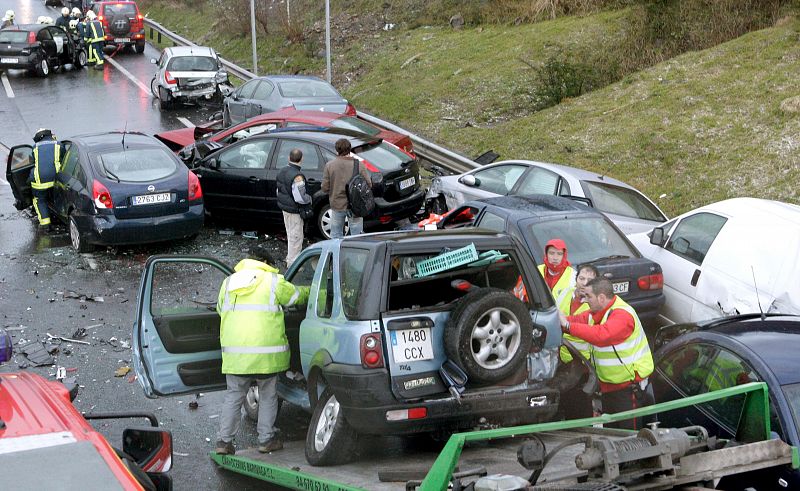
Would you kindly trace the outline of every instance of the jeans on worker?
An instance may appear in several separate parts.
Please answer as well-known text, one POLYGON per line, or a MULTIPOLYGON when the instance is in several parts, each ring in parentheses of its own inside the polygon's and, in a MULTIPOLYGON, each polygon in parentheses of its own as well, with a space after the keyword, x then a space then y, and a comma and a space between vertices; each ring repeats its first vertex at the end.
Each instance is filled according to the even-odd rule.
POLYGON ((302 249, 304 234, 304 222, 300 214, 296 213, 290 213, 282 211, 287 237, 287 246, 286 267, 288 268, 298 256, 302 249))
POLYGON ((220 417, 220 424, 218 439, 226 442, 232 442, 238 432, 242 416, 242 405, 252 382, 255 381, 259 390, 259 406, 257 428, 258 437, 260 444, 274 438, 276 431, 274 424, 278 413, 277 383, 277 373, 265 378, 257 378, 245 376, 226 374, 227 388, 220 417))
POLYGON ((349 227, 349 235, 358 235, 363 233, 363 218, 359 217, 354 217, 350 211, 348 210, 339 211, 331 209, 331 238, 342 238, 344 235, 345 217, 349 227))

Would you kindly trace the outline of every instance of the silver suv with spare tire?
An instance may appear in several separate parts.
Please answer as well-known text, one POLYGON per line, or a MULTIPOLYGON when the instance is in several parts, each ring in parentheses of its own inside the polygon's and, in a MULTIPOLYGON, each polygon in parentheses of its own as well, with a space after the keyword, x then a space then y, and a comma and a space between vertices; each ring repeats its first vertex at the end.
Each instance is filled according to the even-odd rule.
MULTIPOLYGON (((514 238, 504 234, 475 229, 453 231, 377 233, 321 242, 306 248, 285 275, 293 284, 310 287, 309 305, 285 312, 286 331, 292 354, 290 370, 280 375, 279 392, 280 398, 312 413, 305 444, 306 459, 313 465, 339 464, 355 458, 360 436, 450 432, 485 424, 514 425, 550 420, 558 410, 559 392, 549 384, 554 375, 561 332, 554 300, 531 258, 514 238), (528 296, 524 303, 512 293, 521 284, 528 296)), ((219 316, 199 306, 216 303, 216 289, 232 269, 212 258, 184 256, 155 256, 149 259, 144 270, 133 340, 134 366, 148 397, 224 389, 219 341, 219 316), (172 301, 155 298, 172 294, 172 301), (186 276, 175 272, 183 266, 186 276)))

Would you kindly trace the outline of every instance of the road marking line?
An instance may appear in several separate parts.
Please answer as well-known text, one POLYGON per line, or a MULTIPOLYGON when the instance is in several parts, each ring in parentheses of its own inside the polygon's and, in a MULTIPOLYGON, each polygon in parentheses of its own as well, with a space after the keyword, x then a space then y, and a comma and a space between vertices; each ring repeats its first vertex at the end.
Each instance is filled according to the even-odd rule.
POLYGON ((195 127, 195 126, 191 121, 184 117, 177 117, 178 120, 186 126, 186 127, 191 128, 195 127))
POLYGON ((14 98, 15 96, 12 88, 5 72, 4 71, 0 77, 2 80, 3 85, 5 89, 6 94, 8 98, 14 98))
POLYGON ((112 58, 105 57, 105 61, 110 63, 121 72, 128 78, 142 89, 146 94, 150 94, 150 90, 144 83, 139 80, 118 62, 112 58))

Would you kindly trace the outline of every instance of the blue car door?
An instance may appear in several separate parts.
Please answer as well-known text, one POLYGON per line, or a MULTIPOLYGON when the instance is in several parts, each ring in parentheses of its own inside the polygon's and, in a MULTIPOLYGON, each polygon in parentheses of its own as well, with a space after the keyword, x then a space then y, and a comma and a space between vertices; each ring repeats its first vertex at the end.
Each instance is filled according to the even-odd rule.
POLYGON ((132 339, 133 364, 138 379, 147 397, 152 397, 221 390, 225 388, 225 376, 221 373, 220 318, 215 310, 220 286, 225 278, 233 272, 230 267, 210 257, 160 255, 150 257, 146 263, 142 275, 132 339))

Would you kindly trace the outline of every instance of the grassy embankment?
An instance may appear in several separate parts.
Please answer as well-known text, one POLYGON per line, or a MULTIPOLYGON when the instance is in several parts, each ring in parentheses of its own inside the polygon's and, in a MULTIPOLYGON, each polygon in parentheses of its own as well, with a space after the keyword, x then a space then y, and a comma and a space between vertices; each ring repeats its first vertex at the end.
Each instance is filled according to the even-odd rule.
MULTIPOLYGON (((371 53, 358 43, 340 48, 333 73, 357 73, 353 81, 340 80, 339 87, 356 105, 470 156, 492 148, 506 158, 522 158, 558 162, 612 175, 641 188, 671 215, 726 197, 753 196, 799 202, 800 196, 796 190, 800 175, 800 115, 783 113, 779 107, 782 100, 800 93, 795 81, 800 70, 800 23, 794 19, 706 50, 688 53, 629 76, 609 86, 565 101, 554 107, 536 112, 530 108, 538 102, 530 87, 537 83, 535 70, 530 67, 543 64, 554 51, 582 54, 588 50, 611 51, 626 29, 625 9, 578 17, 566 17, 534 24, 472 26, 456 31, 446 27, 428 27, 380 33, 383 49, 371 53)), ((202 42, 213 46, 231 59, 246 62, 249 58, 249 38, 209 31, 210 12, 191 13, 171 3, 149 8, 151 17, 189 37, 191 32, 203 32, 202 42)), ((302 71, 321 74, 323 61, 298 51, 294 60, 290 50, 305 50, 301 45, 286 45, 278 35, 260 42, 260 64, 273 72, 288 66, 306 66, 302 71)))

